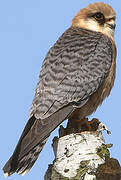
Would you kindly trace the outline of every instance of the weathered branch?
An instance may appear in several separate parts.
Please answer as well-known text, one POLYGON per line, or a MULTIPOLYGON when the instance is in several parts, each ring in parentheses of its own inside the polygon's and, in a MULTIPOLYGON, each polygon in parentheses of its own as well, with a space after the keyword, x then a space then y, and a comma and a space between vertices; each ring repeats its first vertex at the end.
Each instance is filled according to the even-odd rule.
POLYGON ((64 129, 61 125, 59 132, 59 138, 55 137, 53 141, 53 148, 55 156, 55 159, 52 165, 49 165, 48 169, 45 175, 45 180, 121 180, 121 168, 117 160, 112 158, 110 158, 110 153, 108 149, 109 148, 113 146, 110 144, 106 145, 102 134, 102 130, 106 129, 109 134, 109 132, 105 126, 96 119, 94 119, 91 124, 92 124, 90 131, 83 131, 79 133, 71 133, 76 130, 73 128, 72 123, 68 122, 67 128, 64 129), (94 131, 91 130, 93 129, 94 131))

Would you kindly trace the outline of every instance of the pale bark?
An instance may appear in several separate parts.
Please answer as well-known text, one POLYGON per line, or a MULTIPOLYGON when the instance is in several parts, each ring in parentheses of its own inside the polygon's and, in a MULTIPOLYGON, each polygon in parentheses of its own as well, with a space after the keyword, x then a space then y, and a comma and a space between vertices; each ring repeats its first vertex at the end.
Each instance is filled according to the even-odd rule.
POLYGON ((106 128, 101 122, 96 130, 97 131, 86 131, 79 133, 72 133, 67 135, 63 135, 65 134, 65 129, 61 126, 60 130, 59 131, 60 137, 55 137, 53 141, 53 148, 55 156, 55 159, 52 165, 49 165, 49 167, 45 175, 45 180, 121 180, 121 169, 119 164, 117 160, 110 158, 110 153, 108 149, 113 145, 110 144, 106 145, 105 142, 104 138, 102 134, 102 130, 106 129, 108 133, 109 132, 106 128))

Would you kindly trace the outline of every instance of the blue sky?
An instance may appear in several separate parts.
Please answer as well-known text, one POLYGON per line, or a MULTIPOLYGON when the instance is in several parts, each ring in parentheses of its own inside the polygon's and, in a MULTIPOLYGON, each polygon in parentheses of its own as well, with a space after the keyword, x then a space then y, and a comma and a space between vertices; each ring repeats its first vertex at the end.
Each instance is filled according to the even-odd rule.
MULTIPOLYGON (((1 114, 0 137, 1 142, 0 149, 0 180, 5 180, 1 169, 12 153, 27 121, 29 109, 34 95, 34 91, 36 86, 42 62, 49 49, 63 32, 71 25, 71 21, 74 15, 82 8, 86 6, 90 3, 96 2, 98 1, 80 0, 50 0, 52 1, 46 0, 42 1, 38 0, 34 1, 30 0, 1 0, 0 3, 0 80, 1 84, 0 103, 1 114)), ((115 38, 118 50, 117 59, 117 75, 114 87, 109 98, 106 99, 103 104, 92 117, 97 117, 108 126, 112 133, 109 137, 104 132, 106 143, 113 143, 113 147, 111 150, 111 156, 117 158, 121 164, 121 119, 120 115, 121 109, 121 98, 120 94, 121 90, 121 69, 120 71, 121 63, 121 45, 121 1, 117 0, 108 0, 104 3, 109 3, 115 10, 117 14, 116 29, 115 38)), ((54 157, 51 145, 53 137, 59 133, 55 130, 51 135, 48 141, 34 166, 28 174, 22 177, 22 176, 15 174, 8 179, 11 180, 30 180, 37 179, 43 180, 43 177, 48 166, 53 161, 54 157)))

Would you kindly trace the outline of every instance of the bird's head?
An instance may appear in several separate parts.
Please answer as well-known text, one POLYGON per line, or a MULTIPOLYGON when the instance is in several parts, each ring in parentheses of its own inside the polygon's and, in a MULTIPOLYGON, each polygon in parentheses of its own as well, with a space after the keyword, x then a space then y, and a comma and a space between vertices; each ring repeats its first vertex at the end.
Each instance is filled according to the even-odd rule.
POLYGON ((85 8, 81 9, 77 14, 72 21, 72 27, 77 27, 86 29, 98 32, 100 32, 108 36, 113 38, 115 29, 115 24, 116 14, 112 7, 109 5, 102 2, 96 2, 98 3, 91 4, 85 8))

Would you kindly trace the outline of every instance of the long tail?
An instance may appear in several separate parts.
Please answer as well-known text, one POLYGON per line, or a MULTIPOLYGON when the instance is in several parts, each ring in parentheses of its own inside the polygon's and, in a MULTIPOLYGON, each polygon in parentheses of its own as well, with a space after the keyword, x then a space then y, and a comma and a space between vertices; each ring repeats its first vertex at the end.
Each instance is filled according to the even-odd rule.
POLYGON ((24 175, 31 169, 38 157, 43 148, 43 147, 45 144, 48 138, 46 139, 41 143, 36 146, 26 155, 21 159, 17 162, 19 163, 14 162, 16 161, 14 156, 11 157, 4 167, 4 169, 3 167, 5 177, 7 177, 11 175, 15 172, 16 172, 21 175, 24 175))
POLYGON ((31 118, 30 118, 26 126, 25 127, 23 132, 18 143, 14 152, 10 159, 8 161, 3 168, 4 174, 6 177, 11 175, 15 172, 17 172, 19 174, 23 175, 25 174, 30 170, 37 159, 45 144, 48 138, 47 136, 43 141, 40 137, 40 141, 37 144, 33 142, 38 138, 38 133, 40 132, 37 132, 38 128, 39 128, 38 125, 40 123, 38 119, 37 121, 34 116, 31 118))
POLYGON ((16 172, 19 174, 23 175, 27 173, 31 168, 37 159, 45 144, 50 134, 61 122, 67 118, 69 114, 73 111, 74 108, 72 106, 68 106, 61 109, 55 113, 51 116, 43 120, 37 119, 33 116, 30 118, 26 125, 18 143, 13 154, 3 168, 4 174, 6 177, 11 175, 16 172))

